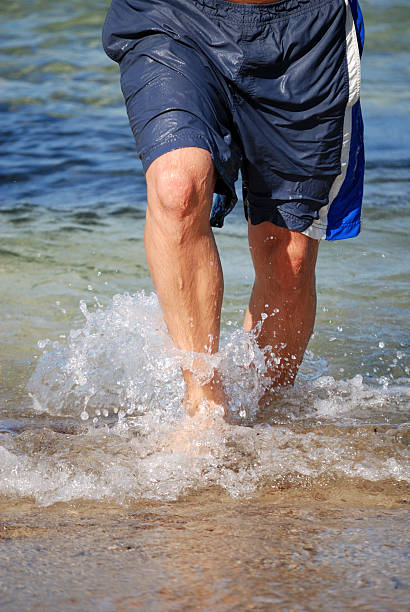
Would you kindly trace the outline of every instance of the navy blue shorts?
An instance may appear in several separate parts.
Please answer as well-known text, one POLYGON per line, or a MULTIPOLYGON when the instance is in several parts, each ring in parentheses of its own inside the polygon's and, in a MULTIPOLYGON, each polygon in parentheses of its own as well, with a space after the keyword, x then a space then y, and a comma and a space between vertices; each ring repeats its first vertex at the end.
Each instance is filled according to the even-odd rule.
POLYGON ((120 64, 122 89, 130 122, 144 170, 161 154, 183 147, 201 147, 211 153, 218 174, 210 225, 222 227, 224 218, 236 204, 235 182, 241 170, 245 214, 252 224, 269 221, 279 226, 304 233, 313 238, 342 239, 359 234, 364 168, 363 132, 359 98, 360 88, 360 58, 364 39, 362 18, 357 0, 283 0, 270 4, 242 4, 221 0, 112 0, 103 31, 103 46, 108 56, 120 64))

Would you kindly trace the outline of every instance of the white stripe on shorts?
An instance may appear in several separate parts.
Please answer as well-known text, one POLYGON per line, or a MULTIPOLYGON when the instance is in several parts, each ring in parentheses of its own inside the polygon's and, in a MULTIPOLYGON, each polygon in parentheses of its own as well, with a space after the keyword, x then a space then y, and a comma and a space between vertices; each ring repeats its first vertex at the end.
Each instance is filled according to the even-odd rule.
POLYGON ((350 6, 349 0, 345 0, 346 8, 346 54, 349 82, 349 94, 345 112, 343 131, 343 137, 341 153, 341 172, 335 179, 332 185, 329 195, 329 203, 319 210, 319 219, 314 221, 303 233, 309 237, 319 240, 326 238, 328 210, 336 197, 345 179, 349 162, 350 146, 352 127, 352 108, 359 99, 360 93, 361 72, 360 61, 360 55, 357 38, 356 30, 350 6))

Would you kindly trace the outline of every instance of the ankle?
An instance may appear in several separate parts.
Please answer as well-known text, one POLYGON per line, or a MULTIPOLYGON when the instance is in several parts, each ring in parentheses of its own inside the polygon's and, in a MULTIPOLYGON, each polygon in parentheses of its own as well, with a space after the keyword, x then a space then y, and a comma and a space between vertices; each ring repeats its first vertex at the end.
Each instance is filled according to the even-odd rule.
POLYGON ((198 411, 203 401, 210 406, 221 406, 226 411, 228 408, 228 402, 222 383, 218 377, 215 377, 211 382, 204 385, 187 385, 185 394, 184 405, 187 413, 192 416, 198 411))

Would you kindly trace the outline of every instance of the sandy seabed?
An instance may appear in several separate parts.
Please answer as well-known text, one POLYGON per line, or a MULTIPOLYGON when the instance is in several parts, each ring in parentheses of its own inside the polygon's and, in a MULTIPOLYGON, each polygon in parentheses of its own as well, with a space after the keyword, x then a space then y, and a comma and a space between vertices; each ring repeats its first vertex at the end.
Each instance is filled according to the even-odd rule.
POLYGON ((409 527, 408 490, 396 485, 393 493, 379 484, 370 491, 360 491, 352 487, 312 490, 266 491, 251 499, 235 500, 214 489, 174 502, 135 503, 125 506, 103 503, 80 502, 42 507, 27 501, 3 501, 0 505, 0 607, 7 612, 22 612, 26 610, 53 611, 199 610, 220 612, 242 610, 404 610, 410 603, 408 580, 409 527))

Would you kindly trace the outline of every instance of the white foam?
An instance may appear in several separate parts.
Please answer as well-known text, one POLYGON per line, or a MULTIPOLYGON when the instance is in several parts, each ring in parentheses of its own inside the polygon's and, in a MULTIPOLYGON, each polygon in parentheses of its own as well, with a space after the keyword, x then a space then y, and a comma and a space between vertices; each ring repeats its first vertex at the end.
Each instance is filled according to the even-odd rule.
POLYGON ((258 422, 258 401, 266 388, 265 359, 252 334, 230 327, 223 340, 221 352, 204 356, 206 368, 218 367, 222 373, 233 411, 242 417, 241 425, 229 426, 217 415, 198 414, 192 419, 184 416, 181 403, 184 387, 180 369, 181 355, 171 344, 155 297, 142 292, 134 295, 116 295, 107 309, 99 307, 91 313, 83 302, 84 327, 71 331, 65 342, 47 343, 29 384, 35 414, 41 412, 44 428, 3 435, 0 447, 0 494, 16 497, 31 496, 43 504, 76 499, 175 499, 186 493, 214 486, 221 487, 234 497, 251 495, 261 487, 291 486, 306 480, 343 476, 371 481, 385 480, 409 481, 407 450, 393 425, 377 435, 368 423, 383 422, 385 409, 394 405, 396 414, 401 415, 408 406, 409 382, 402 379, 396 387, 365 384, 360 374, 349 380, 337 380, 327 375, 311 380, 300 380, 297 386, 273 398, 262 422, 258 422), (74 435, 61 433, 62 427, 52 430, 56 418, 69 417, 78 423, 79 432, 74 435))
POLYGON ((146 415, 132 423, 122 422, 110 429, 91 429, 86 433, 68 436, 48 430, 27 432, 8 438, 5 446, 0 446, 0 492, 13 497, 30 496, 42 504, 78 499, 109 500, 120 502, 129 499, 174 499, 193 490, 197 492, 212 486, 219 486, 234 497, 251 495, 262 486, 279 487, 323 477, 330 480, 339 475, 371 481, 388 479, 410 482, 405 450, 395 443, 393 431, 378 438, 374 433, 362 430, 348 437, 319 431, 296 432, 289 427, 270 427, 258 425, 253 428, 230 426, 218 421, 213 429, 201 429, 200 423, 194 419, 177 430, 146 415))

